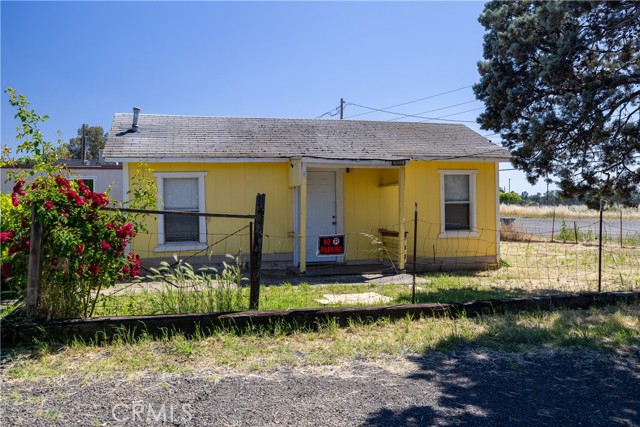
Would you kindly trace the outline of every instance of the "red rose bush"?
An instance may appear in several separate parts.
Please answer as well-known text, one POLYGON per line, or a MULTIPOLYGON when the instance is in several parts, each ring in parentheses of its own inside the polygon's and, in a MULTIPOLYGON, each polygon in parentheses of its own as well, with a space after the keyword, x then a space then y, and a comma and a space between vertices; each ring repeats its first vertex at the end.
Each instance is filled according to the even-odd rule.
POLYGON ((38 177, 28 186, 24 179, 17 182, 10 197, 11 206, 3 201, 3 218, 0 239, 2 246, 1 266, 3 289, 19 296, 25 295, 32 215, 35 209, 35 219, 43 228, 41 264, 41 275, 38 312, 40 316, 51 318, 90 316, 100 291, 113 285, 119 280, 132 278, 140 275, 140 257, 126 250, 136 233, 137 225, 118 212, 102 209, 110 204, 108 194, 92 192, 82 180, 74 181, 60 174, 38 177))

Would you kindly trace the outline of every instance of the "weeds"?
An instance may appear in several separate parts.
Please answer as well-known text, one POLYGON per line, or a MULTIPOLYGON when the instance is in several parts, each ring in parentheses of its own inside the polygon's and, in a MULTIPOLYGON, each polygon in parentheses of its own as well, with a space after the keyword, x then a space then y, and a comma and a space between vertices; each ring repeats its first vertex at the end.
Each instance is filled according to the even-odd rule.
POLYGON ((98 315, 105 315, 118 314, 122 315, 145 314, 171 314, 234 311, 246 309, 246 293, 243 286, 246 279, 242 277, 242 273, 236 258, 231 257, 232 263, 224 262, 222 272, 218 272, 214 267, 203 267, 197 271, 188 263, 178 259, 173 265, 163 261, 158 269, 151 268, 152 275, 147 276, 146 286, 137 292, 133 292, 121 295, 110 295, 104 296, 96 311, 98 315))
MULTIPOLYGON (((352 319, 346 327, 340 327, 337 321, 329 320, 312 329, 276 322, 270 325, 245 329, 219 328, 189 337, 167 330, 158 340, 144 334, 134 338, 128 330, 119 331, 120 337, 107 344, 77 341, 63 345, 49 342, 43 352, 43 341, 37 341, 32 348, 18 350, 4 360, 4 373, 11 378, 34 379, 74 375, 89 376, 133 375, 141 372, 158 373, 171 373, 222 368, 247 372, 262 371, 281 366, 312 366, 337 364, 366 359, 383 360, 409 354, 423 354, 435 351, 453 351, 463 346, 509 352, 529 351, 541 348, 548 350, 571 348, 584 348, 604 352, 625 351, 640 344, 640 305, 620 305, 586 310, 561 310, 548 312, 509 313, 502 315, 485 315, 473 318, 412 318, 408 316, 396 321, 381 319, 371 322, 360 319, 352 319), (188 368, 183 362, 189 360, 188 368)), ((20 399, 17 394, 6 398, 20 399)))

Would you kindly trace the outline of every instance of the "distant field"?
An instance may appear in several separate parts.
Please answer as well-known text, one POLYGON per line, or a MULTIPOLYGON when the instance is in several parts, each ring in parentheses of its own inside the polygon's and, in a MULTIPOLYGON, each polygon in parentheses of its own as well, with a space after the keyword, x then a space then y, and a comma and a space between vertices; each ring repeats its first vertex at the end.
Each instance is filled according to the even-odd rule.
MULTIPOLYGON (((559 218, 598 218, 600 213, 596 210, 592 210, 583 205, 569 206, 564 205, 556 206, 524 206, 500 204, 500 216, 513 217, 524 217, 543 218, 552 217, 555 211, 555 216, 559 218)), ((621 211, 624 219, 640 219, 640 208, 622 208, 622 210, 610 210, 604 212, 603 216, 606 218, 619 218, 621 211)))

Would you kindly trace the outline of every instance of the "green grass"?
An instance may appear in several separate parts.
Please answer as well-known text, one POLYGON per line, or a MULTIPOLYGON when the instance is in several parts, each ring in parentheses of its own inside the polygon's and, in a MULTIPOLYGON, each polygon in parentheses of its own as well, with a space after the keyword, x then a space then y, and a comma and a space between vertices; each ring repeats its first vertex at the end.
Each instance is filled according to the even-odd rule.
MULTIPOLYGON (((431 273, 420 276, 428 280, 428 284, 418 283, 415 300, 419 303, 444 303, 553 294, 558 293, 594 291, 598 289, 598 247, 594 245, 517 241, 501 243, 500 268, 495 270, 453 273, 431 273)), ((114 289, 108 289, 97 301, 94 316, 117 316, 241 311, 248 308, 249 290, 237 266, 229 265, 219 275, 195 274, 188 264, 179 263, 177 268, 167 267, 152 278, 154 282, 131 285, 119 285, 114 289)), ((385 285, 365 283, 320 285, 304 283, 297 285, 284 283, 279 285, 261 286, 259 307, 264 310, 281 310, 303 308, 338 307, 342 304, 325 305, 319 302, 327 294, 336 295, 362 293, 377 293, 390 299, 376 304, 406 304, 412 301, 411 285, 385 285)), ((640 246, 630 247, 606 245, 603 254, 602 291, 640 290, 640 246)), ((12 312, 10 308, 2 311, 2 315, 12 312)), ((565 235, 572 230, 565 228, 565 235)))
MULTIPOLYGON (((285 284, 260 287, 260 310, 280 310, 326 306, 339 307, 345 304, 334 304, 324 305, 318 302, 326 294, 348 294, 374 292, 392 299, 388 302, 381 302, 376 304, 404 304, 411 303, 411 285, 347 284, 313 285, 303 283, 299 285, 285 284)), ((215 311, 215 305, 210 305, 207 293, 200 291, 186 291, 181 295, 179 304, 174 301, 176 297, 174 292, 142 290, 134 293, 103 297, 96 306, 96 315, 101 316, 124 315, 171 314, 215 311)), ((503 289, 498 287, 483 285, 468 275, 442 274, 428 275, 429 284, 417 284, 416 299, 418 303, 436 302, 445 303, 495 298, 505 298, 527 296, 527 291, 512 289, 503 289)), ((230 307, 234 310, 245 310, 249 295, 249 288, 237 289, 237 303, 230 307)), ((369 303, 365 305, 377 305, 369 303)))
MULTIPOLYGON (((418 355, 436 351, 446 352, 468 347, 506 352, 525 352, 538 350, 587 349, 609 353, 629 350, 640 346, 640 305, 620 305, 588 310, 568 310, 483 316, 476 318, 405 318, 397 321, 381 320, 369 323, 353 319, 347 327, 339 327, 335 321, 327 322, 316 329, 300 328, 278 322, 266 328, 254 328, 247 331, 224 329, 197 332, 193 337, 168 333, 159 338, 146 335, 136 338, 123 329, 111 343, 87 343, 76 341, 62 344, 39 340, 32 346, 3 353, 3 376, 13 379, 35 380, 74 376, 94 377, 135 376, 141 373, 181 373, 209 371, 219 369, 247 372, 263 371, 280 367, 335 365, 357 360, 377 361, 387 363, 409 355, 418 355)), ((18 400, 23 398, 17 394, 3 397, 18 400)))

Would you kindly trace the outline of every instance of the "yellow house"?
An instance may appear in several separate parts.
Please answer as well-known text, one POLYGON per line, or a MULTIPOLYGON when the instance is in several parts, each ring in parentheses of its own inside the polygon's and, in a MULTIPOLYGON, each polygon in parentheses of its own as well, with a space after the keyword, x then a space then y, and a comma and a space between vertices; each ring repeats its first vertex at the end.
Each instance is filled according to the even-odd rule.
MULTIPOLYGON (((122 162, 125 194, 131 185, 140 161, 150 165, 159 190, 159 209, 248 214, 253 213, 256 193, 266 193, 263 257, 263 265, 294 268, 303 274, 312 263, 340 263, 348 264, 392 262, 401 269, 412 259, 414 244, 420 270, 479 268, 497 264, 499 259, 498 163, 510 159, 509 153, 463 125, 448 124, 338 120, 205 117, 139 114, 134 108, 134 114, 115 114, 104 153, 105 160, 122 162), (417 205, 418 222, 413 221, 417 205)), ((222 255, 248 249, 248 236, 228 236, 245 226, 248 220, 212 220, 164 215, 148 216, 149 235, 136 240, 134 249, 146 258, 168 258, 179 252, 181 256, 222 255), (220 238, 226 238, 224 245, 215 245, 220 238)))

